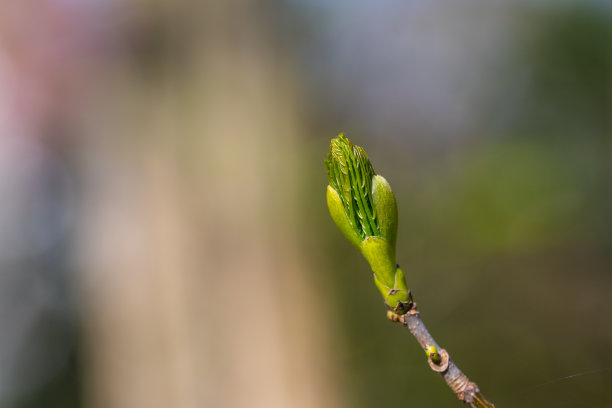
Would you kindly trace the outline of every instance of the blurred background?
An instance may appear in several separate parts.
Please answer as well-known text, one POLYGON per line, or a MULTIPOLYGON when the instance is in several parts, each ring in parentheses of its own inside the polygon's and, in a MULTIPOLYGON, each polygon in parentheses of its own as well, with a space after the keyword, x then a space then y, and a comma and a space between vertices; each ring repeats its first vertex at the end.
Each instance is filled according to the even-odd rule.
POLYGON ((366 149, 376 170, 388 179, 397 195, 400 217, 398 256, 428 327, 457 363, 498 407, 612 407, 612 5, 609 1, 385 0, 381 1, 263 0, 188 1, 184 0, 1 0, 0 5, 0 407, 21 408, 50 407, 222 407, 288 407, 461 406, 441 379, 429 369, 424 355, 408 331, 389 322, 366 263, 340 234, 327 214, 324 195, 327 179, 323 164, 330 138, 341 132, 366 149))

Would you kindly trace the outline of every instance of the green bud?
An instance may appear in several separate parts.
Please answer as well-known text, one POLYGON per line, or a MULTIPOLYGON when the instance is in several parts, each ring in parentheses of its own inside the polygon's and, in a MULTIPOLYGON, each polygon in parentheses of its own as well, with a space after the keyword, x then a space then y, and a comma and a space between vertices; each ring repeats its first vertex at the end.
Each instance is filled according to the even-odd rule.
POLYGON ((375 217, 372 194, 372 179, 375 174, 364 150, 360 147, 354 145, 341 133, 336 139, 332 139, 329 152, 325 162, 329 179, 329 184, 338 194, 351 227, 362 240, 369 236, 379 235, 379 229, 375 217))
POLYGON ((390 186, 386 179, 380 175, 374 175, 372 185, 372 193, 377 220, 379 228, 379 233, 390 243, 391 247, 395 249, 396 243, 398 220, 398 212, 395 198, 390 186))
POLYGON ((327 190, 327 202, 330 213, 331 216, 337 226, 346 238, 359 249, 362 241, 361 237, 353 227, 346 213, 339 195, 335 189, 328 185, 327 190))
POLYGON ((387 305, 396 313, 406 313, 411 302, 403 271, 396 265, 395 258, 398 213, 395 198, 388 182, 381 175, 376 175, 366 153, 361 147, 354 145, 341 133, 337 138, 331 140, 329 153, 325 162, 330 184, 327 190, 327 203, 332 218, 345 237, 359 249, 369 263, 374 273, 374 280, 387 305))
POLYGON ((426 354, 431 360, 435 365, 440 365, 442 361, 442 358, 438 351, 436 347, 432 345, 429 345, 425 350, 426 354))

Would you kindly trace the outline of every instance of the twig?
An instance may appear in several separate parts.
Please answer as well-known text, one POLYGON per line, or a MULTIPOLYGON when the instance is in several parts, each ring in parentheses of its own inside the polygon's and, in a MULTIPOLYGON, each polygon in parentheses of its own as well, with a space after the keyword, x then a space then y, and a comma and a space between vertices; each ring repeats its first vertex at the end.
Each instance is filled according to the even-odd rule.
POLYGON ((428 356, 428 361, 431 369, 441 374, 448 385, 458 398, 468 406, 474 408, 493 408, 496 406, 486 399, 480 392, 479 387, 464 374, 451 359, 447 351, 439 346, 430 333, 421 319, 416 303, 412 302, 407 313, 400 316, 388 310, 387 316, 390 320, 401 323, 408 328, 428 356))

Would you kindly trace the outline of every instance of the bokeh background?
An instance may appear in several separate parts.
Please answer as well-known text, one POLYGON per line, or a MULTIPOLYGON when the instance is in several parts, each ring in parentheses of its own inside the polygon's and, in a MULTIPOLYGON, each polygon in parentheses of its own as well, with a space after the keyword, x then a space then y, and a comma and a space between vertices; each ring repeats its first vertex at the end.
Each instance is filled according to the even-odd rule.
POLYGON ((0 407, 124 408, 460 406, 442 380, 428 368, 424 355, 407 331, 389 322, 366 263, 334 227, 325 205, 326 176, 323 164, 330 138, 342 131, 367 150, 376 170, 389 180, 397 196, 400 215, 398 256, 428 327, 456 362, 499 407, 612 407, 612 4, 608 1, 395 0, 371 1, 273 0, 159 0, 1 0, 0 5, 0 407))

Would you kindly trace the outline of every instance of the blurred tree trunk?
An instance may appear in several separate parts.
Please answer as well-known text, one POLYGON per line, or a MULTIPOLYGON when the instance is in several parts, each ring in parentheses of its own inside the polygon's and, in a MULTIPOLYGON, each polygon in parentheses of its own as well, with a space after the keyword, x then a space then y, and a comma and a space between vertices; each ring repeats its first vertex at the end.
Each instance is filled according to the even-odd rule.
POLYGON ((82 176, 82 215, 78 249, 83 298, 86 345, 87 401, 91 407, 340 407, 327 340, 323 308, 308 280, 309 271, 298 251, 296 221, 299 119, 290 67, 274 43, 266 8, 246 0, 194 3, 169 0, 158 6, 144 0, 134 4, 136 12, 127 39, 129 58, 115 65, 115 72, 103 82, 101 109, 91 116, 89 137, 75 149, 82 176))

